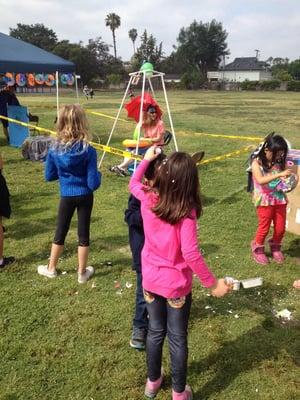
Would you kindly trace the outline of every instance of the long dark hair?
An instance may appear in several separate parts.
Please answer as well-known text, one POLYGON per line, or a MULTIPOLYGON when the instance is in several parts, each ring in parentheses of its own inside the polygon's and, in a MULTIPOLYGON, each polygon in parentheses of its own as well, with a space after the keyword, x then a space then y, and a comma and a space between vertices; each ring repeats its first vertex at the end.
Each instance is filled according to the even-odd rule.
POLYGON ((173 225, 179 222, 182 218, 190 216, 194 208, 198 219, 201 214, 202 206, 200 196, 200 187, 197 167, 191 156, 183 152, 174 152, 169 158, 163 161, 158 171, 153 183, 153 188, 159 193, 159 199, 157 205, 152 210, 159 218, 173 225))
POLYGON ((288 145, 285 139, 280 135, 275 134, 275 132, 273 132, 267 136, 261 148, 256 157, 259 159, 264 169, 268 170, 275 164, 279 165, 280 169, 284 171, 286 164, 286 159, 288 151, 288 145), (265 150, 272 152, 272 156, 271 165, 269 160, 267 160, 265 150), (283 154, 279 156, 278 155, 279 152, 283 152, 283 154))

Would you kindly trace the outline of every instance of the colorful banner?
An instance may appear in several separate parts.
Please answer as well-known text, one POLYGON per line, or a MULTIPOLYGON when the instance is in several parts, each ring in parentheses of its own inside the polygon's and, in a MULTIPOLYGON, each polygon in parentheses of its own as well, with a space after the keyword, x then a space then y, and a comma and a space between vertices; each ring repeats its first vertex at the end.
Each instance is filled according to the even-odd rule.
MULTIPOLYGON (((13 85, 16 83, 19 87, 23 87, 28 86, 26 87, 46 86, 50 87, 54 86, 56 82, 55 77, 55 73, 50 74, 38 73, 20 73, 16 74, 11 72, 6 72, 4 75, 0 76, 0 83, 3 83, 5 85, 13 85)), ((71 73, 63 73, 59 75, 59 81, 62 85, 67 86, 73 86, 75 82, 75 76, 71 73)))

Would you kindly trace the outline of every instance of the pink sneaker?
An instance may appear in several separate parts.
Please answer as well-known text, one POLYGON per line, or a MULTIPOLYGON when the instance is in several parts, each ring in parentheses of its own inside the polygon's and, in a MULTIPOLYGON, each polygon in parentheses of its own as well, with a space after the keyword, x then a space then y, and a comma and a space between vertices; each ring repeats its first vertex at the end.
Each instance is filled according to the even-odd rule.
POLYGON ((251 247, 252 255, 256 263, 260 264, 265 265, 269 263, 269 259, 268 258, 265 254, 264 251, 264 247, 263 245, 259 245, 254 241, 251 242, 251 247))
POLYGON ((189 385, 186 385, 184 392, 179 393, 174 391, 173 389, 172 393, 172 400, 192 400, 192 391, 189 385))
POLYGON ((149 378, 147 379, 144 392, 145 396, 152 399, 155 398, 161 387, 163 380, 163 371, 162 369, 160 378, 153 382, 149 380, 149 378))
POLYGON ((283 263, 284 261, 284 257, 282 252, 281 251, 281 244, 274 243, 272 239, 271 238, 268 242, 270 246, 272 257, 275 262, 279 264, 283 263))

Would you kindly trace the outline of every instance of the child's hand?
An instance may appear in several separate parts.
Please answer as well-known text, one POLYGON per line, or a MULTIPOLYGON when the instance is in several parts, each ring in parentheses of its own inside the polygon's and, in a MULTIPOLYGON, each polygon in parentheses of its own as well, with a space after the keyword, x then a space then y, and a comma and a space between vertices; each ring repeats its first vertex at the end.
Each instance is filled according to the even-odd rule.
POLYGON ((222 297, 226 294, 230 292, 232 289, 232 287, 231 286, 226 284, 224 279, 218 279, 216 285, 211 291, 212 296, 217 297, 222 297))
POLYGON ((145 159, 149 161, 151 161, 155 159, 160 153, 157 146, 151 146, 146 152, 144 156, 144 160, 145 159))
POLYGON ((290 175, 291 175, 292 172, 291 169, 285 169, 285 170, 279 173, 280 177, 286 177, 290 175))

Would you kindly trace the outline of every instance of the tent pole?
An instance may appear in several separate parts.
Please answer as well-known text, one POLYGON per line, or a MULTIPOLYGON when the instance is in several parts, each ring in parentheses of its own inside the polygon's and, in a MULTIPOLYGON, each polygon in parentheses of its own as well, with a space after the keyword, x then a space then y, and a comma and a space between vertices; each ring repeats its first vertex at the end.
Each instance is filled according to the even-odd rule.
POLYGON ((58 80, 59 78, 58 71, 56 71, 56 99, 57 113, 57 117, 58 119, 59 111, 59 87, 58 80))
POLYGON ((77 79, 77 75, 75 72, 75 84, 76 92, 77 102, 79 105, 79 100, 78 85, 77 79))

